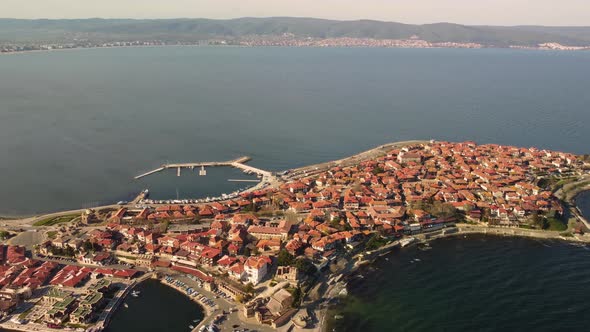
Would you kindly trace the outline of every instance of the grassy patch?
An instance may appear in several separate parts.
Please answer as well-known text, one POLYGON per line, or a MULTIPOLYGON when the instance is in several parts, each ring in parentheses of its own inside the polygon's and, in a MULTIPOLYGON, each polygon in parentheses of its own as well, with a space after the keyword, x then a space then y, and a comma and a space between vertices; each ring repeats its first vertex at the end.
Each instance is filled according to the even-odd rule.
POLYGON ((29 313, 32 311, 33 307, 31 307, 29 308, 23 312, 18 316, 20 320, 25 320, 29 313))
POLYGON ((36 226, 50 226, 62 223, 72 222, 71 221, 79 216, 78 214, 73 214, 71 215, 67 215, 43 219, 34 223, 33 225, 36 226))
POLYGON ((567 229, 567 225, 563 222, 558 219, 554 218, 547 218, 548 226, 548 230, 555 231, 561 231, 559 232, 566 231, 567 229))
POLYGON ((51 239, 55 239, 57 234, 57 231, 50 231, 46 233, 48 238, 51 239))
POLYGON ((369 239, 365 246, 366 250, 374 250, 379 248, 385 245, 387 242, 386 240, 382 238, 378 235, 375 235, 369 239))

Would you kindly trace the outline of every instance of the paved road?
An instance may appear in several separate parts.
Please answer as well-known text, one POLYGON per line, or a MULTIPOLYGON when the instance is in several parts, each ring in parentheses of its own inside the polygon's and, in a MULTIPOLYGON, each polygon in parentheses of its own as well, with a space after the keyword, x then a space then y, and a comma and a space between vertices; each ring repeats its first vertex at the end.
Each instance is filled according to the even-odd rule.
POLYGON ((587 190, 590 186, 586 185, 585 188, 578 188, 575 190, 571 190, 572 187, 580 185, 585 183, 590 180, 590 174, 588 174, 583 176, 578 180, 574 182, 566 184, 559 189, 554 193, 554 196, 564 201, 568 201, 572 199, 576 194, 584 190, 587 190))
POLYGON ((344 167, 360 163, 362 161, 374 158, 382 155, 394 148, 400 148, 408 145, 421 144, 425 144, 429 142, 424 140, 413 140, 409 141, 403 141, 390 143, 382 145, 366 151, 361 152, 355 155, 338 160, 321 163, 302 167, 294 169, 286 176, 283 178, 288 181, 294 180, 323 172, 331 167, 338 166, 344 167))
MULTIPOLYGON (((53 218, 65 215, 76 214, 82 214, 87 208, 79 209, 64 211, 62 211, 35 216, 19 219, 8 219, 0 221, 0 225, 14 229, 15 228, 28 228, 33 227, 33 224, 38 221, 49 218, 53 218)), ((95 210, 111 208, 116 209, 122 207, 119 205, 104 205, 106 206, 93 207, 95 210)))

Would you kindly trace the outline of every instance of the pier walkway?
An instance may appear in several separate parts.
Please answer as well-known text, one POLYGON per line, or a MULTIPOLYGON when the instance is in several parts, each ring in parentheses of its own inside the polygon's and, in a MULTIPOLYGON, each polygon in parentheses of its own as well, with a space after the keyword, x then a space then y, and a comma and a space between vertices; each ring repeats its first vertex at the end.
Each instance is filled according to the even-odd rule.
POLYGON ((206 162, 178 163, 172 163, 164 164, 160 167, 134 177, 136 180, 167 169, 177 169, 180 175, 180 168, 187 168, 192 169, 202 167, 207 167, 226 166, 240 168, 255 173, 260 174, 264 176, 263 172, 264 173, 270 173, 265 171, 257 169, 253 167, 244 165, 245 161, 246 162, 252 159, 248 156, 244 156, 233 160, 217 162, 217 161, 206 162))
MULTIPOLYGON (((249 192, 259 190, 267 186, 276 187, 280 184, 279 180, 272 172, 264 170, 244 164, 244 163, 252 159, 248 156, 244 156, 233 160, 222 162, 213 161, 209 162, 198 162, 176 163, 170 163, 162 165, 158 168, 137 176, 134 179, 139 179, 164 170, 167 169, 177 169, 177 175, 180 176, 180 170, 183 168, 187 168, 191 169, 200 168, 199 173, 201 175, 206 175, 205 167, 212 167, 221 166, 232 167, 240 169, 244 172, 250 174, 257 174, 261 181, 255 180, 250 180, 247 182, 259 182, 258 184, 244 191, 245 192, 249 192)), ((232 180, 230 181, 246 182, 246 180, 232 180)))

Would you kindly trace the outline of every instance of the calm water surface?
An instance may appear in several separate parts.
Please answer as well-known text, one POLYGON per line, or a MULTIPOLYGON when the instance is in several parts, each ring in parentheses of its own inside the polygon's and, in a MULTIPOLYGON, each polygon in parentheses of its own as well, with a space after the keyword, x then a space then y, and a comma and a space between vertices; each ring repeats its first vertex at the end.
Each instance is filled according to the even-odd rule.
POLYGON ((590 191, 584 191, 576 196, 575 200, 575 204, 579 207, 585 217, 585 218, 590 220, 590 191))
POLYGON ((590 318, 587 314, 590 310, 590 304, 587 300, 590 295, 590 249, 556 241, 539 241, 527 239, 478 236, 470 236, 466 239, 462 237, 437 240, 432 243, 433 250, 421 252, 415 248, 403 249, 378 262, 362 279, 357 279, 349 284, 349 297, 331 313, 330 331, 568 331, 587 331, 590 318), (333 318, 336 313, 343 314, 343 318, 338 320, 333 318))
POLYGON ((470 140, 556 149, 578 153, 588 153, 590 105, 590 52, 538 52, 503 50, 447 50, 190 47, 161 47, 81 50, 0 56, 0 215, 22 215, 68 208, 76 208, 124 199, 147 187, 162 197, 176 198, 176 190, 192 195, 206 196, 234 190, 244 185, 224 181, 235 174, 219 175, 219 181, 206 178, 186 178, 187 183, 172 185, 162 178, 133 181, 133 176, 169 161, 225 160, 244 155, 253 156, 252 165, 272 170, 280 170, 338 158, 387 142, 410 139, 470 140))
MULTIPOLYGON (((146 187, 158 198, 210 196, 244 187, 244 183, 229 183, 227 178, 246 178, 238 170, 212 169, 205 178, 185 171, 179 179, 171 170, 134 182, 132 177, 166 162, 225 160, 244 155, 253 156, 252 165, 275 171, 338 158, 387 142, 411 139, 469 140, 554 149, 589 154, 590 52, 537 52, 506 50, 447 50, 188 47, 83 50, 0 56, 0 215, 19 215, 81 207, 124 199, 146 187)), ((586 331, 590 322, 590 251, 560 242, 541 242, 522 239, 474 237, 435 241, 433 251, 403 250, 382 261, 360 282, 351 284, 350 297, 339 309, 346 317, 333 323, 336 331, 586 331)), ((146 282, 140 299, 128 298, 129 307, 115 315, 110 331, 184 331, 203 311, 179 293, 156 283, 146 282)), ((589 216, 590 194, 579 197, 579 202, 589 216)))
POLYGON ((179 292, 162 284, 158 281, 154 280, 148 280, 134 288, 140 291, 140 296, 136 298, 129 296, 125 301, 128 305, 128 309, 121 306, 115 314, 107 330, 108 332, 141 331, 159 332, 170 331, 190 331, 189 326, 191 325, 195 326, 194 320, 202 320, 204 316, 202 308, 197 304, 179 292))

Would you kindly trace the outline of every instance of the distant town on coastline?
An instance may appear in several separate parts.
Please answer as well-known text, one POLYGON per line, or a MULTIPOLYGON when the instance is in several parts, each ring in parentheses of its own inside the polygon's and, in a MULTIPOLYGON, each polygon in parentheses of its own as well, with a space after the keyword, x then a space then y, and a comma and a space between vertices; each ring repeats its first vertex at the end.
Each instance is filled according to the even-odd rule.
POLYGON ((41 50, 105 47, 183 45, 287 46, 292 47, 388 47, 411 48, 503 48, 560 50, 590 50, 590 27, 500 26, 470 26, 448 23, 417 25, 369 20, 341 21, 307 18, 275 17, 271 18, 244 18, 224 20, 202 19, 165 19, 153 20, 111 19, 40 20, 0 19, 0 53, 6 53, 41 50))

